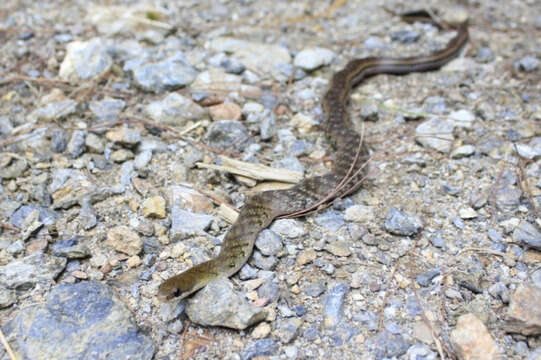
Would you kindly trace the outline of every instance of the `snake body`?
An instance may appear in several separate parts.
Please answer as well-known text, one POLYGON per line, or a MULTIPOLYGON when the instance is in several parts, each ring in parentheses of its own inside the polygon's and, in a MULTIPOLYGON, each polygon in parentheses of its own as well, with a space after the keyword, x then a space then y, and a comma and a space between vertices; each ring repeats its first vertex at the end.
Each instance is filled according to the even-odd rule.
MULTIPOLYGON (((301 216, 329 203, 336 198, 346 196, 357 189, 365 176, 369 154, 361 135, 354 130, 349 118, 347 110, 349 95, 352 88, 368 77, 383 73, 399 75, 409 73, 436 70, 457 56, 468 39, 467 23, 463 22, 456 27, 456 34, 443 50, 424 56, 398 58, 372 57, 351 60, 341 71, 334 74, 328 90, 321 101, 325 116, 323 125, 336 154, 331 171, 325 175, 308 178, 290 189, 262 192, 248 198, 237 219, 225 237, 220 251, 217 257, 197 265, 163 282, 159 287, 158 296, 162 301, 176 296, 184 298, 195 292, 217 277, 233 275, 246 263, 251 255, 256 238, 259 232, 269 226, 275 218, 287 216, 301 216)), ((416 11, 401 16, 406 21, 422 21, 431 22, 439 26, 426 11, 416 11)))

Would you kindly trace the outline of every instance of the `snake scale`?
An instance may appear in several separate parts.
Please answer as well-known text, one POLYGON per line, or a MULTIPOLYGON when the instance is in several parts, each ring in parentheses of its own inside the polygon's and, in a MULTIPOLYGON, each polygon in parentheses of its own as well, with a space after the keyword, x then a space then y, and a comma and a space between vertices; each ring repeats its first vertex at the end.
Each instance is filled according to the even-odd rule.
MULTIPOLYGON (((426 56, 406 57, 402 58, 370 57, 352 60, 340 71, 334 74, 328 90, 322 100, 324 115, 323 126, 336 155, 330 172, 324 175, 307 178, 290 189, 261 192, 248 198, 240 212, 239 217, 225 237, 220 251, 217 257, 197 265, 163 282, 159 287, 158 296, 162 301, 175 297, 184 298, 202 288, 209 282, 217 277, 233 275, 246 263, 251 255, 256 238, 259 232, 269 226, 274 219, 287 216, 301 216, 328 204, 336 198, 346 196, 357 189, 366 175, 369 153, 361 135, 354 130, 347 111, 349 95, 352 88, 368 77, 382 73, 399 75, 408 73, 436 70, 457 56, 468 39, 467 21, 456 26, 456 35, 450 41, 445 48, 426 56)), ((406 22, 419 21, 430 22, 442 29, 441 23, 437 22, 427 11, 422 10, 400 15, 406 22)))

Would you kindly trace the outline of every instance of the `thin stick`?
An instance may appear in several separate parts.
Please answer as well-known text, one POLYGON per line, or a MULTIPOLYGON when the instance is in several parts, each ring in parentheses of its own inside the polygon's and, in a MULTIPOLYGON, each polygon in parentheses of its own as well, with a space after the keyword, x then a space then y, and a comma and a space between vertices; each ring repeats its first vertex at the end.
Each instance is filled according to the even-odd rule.
POLYGON ((10 360, 17 360, 17 359, 14 353, 6 339, 1 329, 0 330, 0 342, 1 342, 10 358, 10 360))

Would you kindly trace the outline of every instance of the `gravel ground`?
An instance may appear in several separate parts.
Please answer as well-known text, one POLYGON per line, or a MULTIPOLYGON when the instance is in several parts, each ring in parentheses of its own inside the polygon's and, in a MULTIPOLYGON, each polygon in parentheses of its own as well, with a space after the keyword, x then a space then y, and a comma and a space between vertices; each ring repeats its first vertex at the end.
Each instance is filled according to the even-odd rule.
MULTIPOLYGON (((326 173, 333 155, 319 126, 322 116, 320 101, 332 74, 354 57, 418 55, 442 48, 453 35, 426 24, 405 24, 384 9, 405 10, 398 1, 226 1, 128 2, 3 0, 0 11, 0 326, 18 359, 322 359, 337 355, 344 359, 541 359, 541 98, 541 3, 533 0, 497 2, 487 0, 423 2, 419 8, 438 8, 444 19, 470 19, 471 40, 462 57, 435 72, 398 77, 383 75, 368 80, 353 91, 350 110, 355 125, 363 132, 373 154, 369 178, 358 193, 306 218, 277 221, 260 235, 250 263, 231 279, 219 279, 187 301, 158 302, 156 289, 163 280, 215 255, 235 213, 250 192, 283 185, 227 173, 211 166, 224 165, 224 155, 242 161, 288 169, 305 176, 326 173)), ((0 359, 10 358, 3 346, 0 359)))

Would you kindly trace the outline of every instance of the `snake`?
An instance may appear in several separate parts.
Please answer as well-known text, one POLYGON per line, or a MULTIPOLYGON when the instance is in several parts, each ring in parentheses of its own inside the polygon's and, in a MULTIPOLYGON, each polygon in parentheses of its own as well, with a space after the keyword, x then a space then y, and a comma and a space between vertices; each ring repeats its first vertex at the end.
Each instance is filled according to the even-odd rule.
POLYGON ((264 191, 248 197, 235 222, 225 236, 218 255, 164 281, 158 288, 158 298, 163 301, 176 297, 183 299, 201 289, 211 281, 219 277, 229 277, 238 272, 250 258, 258 234, 276 219, 304 216, 331 204, 336 199, 349 195, 359 188, 368 174, 368 167, 371 157, 362 133, 355 131, 348 114, 348 103, 351 90, 366 78, 379 74, 403 75, 408 73, 432 71, 438 69, 460 54, 469 37, 467 21, 454 25, 438 21, 430 11, 420 10, 399 15, 403 20, 410 23, 416 21, 433 23, 438 29, 448 28, 457 32, 443 49, 424 56, 402 57, 369 57, 350 60, 344 68, 333 75, 328 89, 321 101, 323 112, 322 127, 335 154, 330 171, 326 174, 306 178, 290 189, 264 191))

